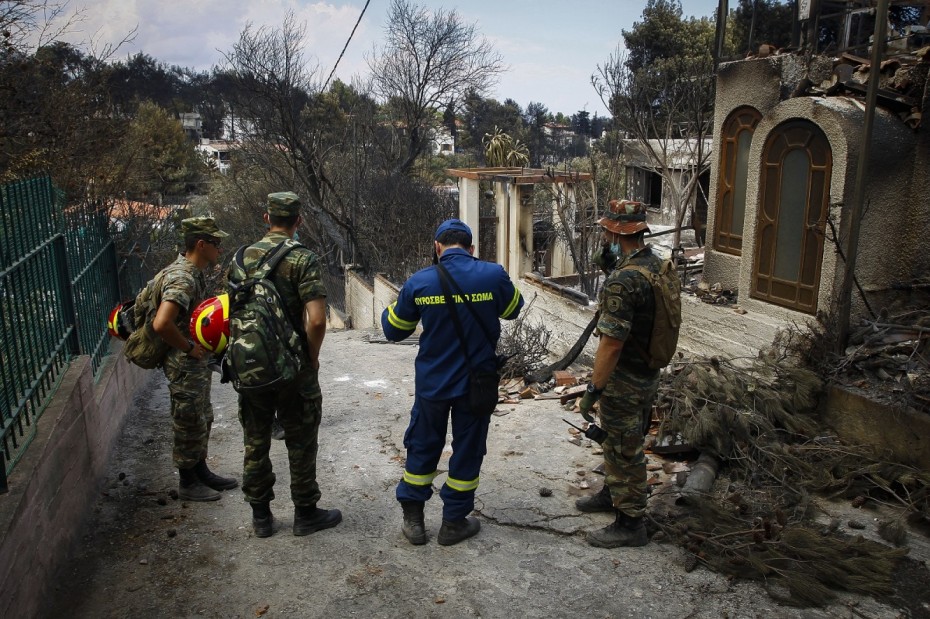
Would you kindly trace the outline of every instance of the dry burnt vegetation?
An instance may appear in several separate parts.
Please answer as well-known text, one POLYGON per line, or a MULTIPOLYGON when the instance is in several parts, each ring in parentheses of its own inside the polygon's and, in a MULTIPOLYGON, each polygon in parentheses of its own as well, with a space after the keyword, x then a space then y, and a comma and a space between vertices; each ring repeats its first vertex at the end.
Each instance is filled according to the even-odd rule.
POLYGON ((774 597, 793 604, 822 605, 834 598, 837 589, 883 598, 926 613, 920 602, 930 581, 926 566, 906 558, 909 533, 924 536, 930 531, 930 472, 893 460, 873 448, 842 443, 818 418, 826 383, 870 384, 873 391, 927 412, 928 311, 912 312, 862 324, 843 355, 832 354, 832 322, 825 316, 810 325, 783 330, 772 345, 753 360, 680 359, 663 378, 657 409, 663 436, 673 436, 720 461, 720 474, 711 489, 665 508, 653 509, 651 517, 659 535, 687 549, 689 569, 701 564, 728 575, 767 582, 774 597), (830 518, 820 506, 831 500, 861 511, 846 523, 830 518))

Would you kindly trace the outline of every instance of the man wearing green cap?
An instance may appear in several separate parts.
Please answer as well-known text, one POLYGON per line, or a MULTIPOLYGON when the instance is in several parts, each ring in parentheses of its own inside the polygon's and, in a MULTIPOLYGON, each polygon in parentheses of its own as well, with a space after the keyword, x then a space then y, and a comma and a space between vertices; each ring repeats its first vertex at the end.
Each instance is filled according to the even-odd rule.
MULTIPOLYGON (((335 526, 341 522, 341 512, 336 509, 327 510, 316 507, 321 494, 316 478, 316 462, 318 447, 318 433, 322 412, 322 397, 319 382, 319 355, 326 329, 326 293, 321 276, 322 265, 318 256, 305 247, 294 244, 269 276, 280 296, 291 324, 304 336, 306 347, 302 352, 299 374, 290 384, 283 384, 272 394, 239 394, 239 419, 243 428, 245 447, 242 490, 253 511, 253 530, 256 537, 270 537, 274 531, 270 502, 274 499, 273 487, 276 479, 269 455, 275 413, 284 429, 291 478, 291 496, 294 506, 293 535, 302 536, 335 526)), ((242 262, 250 277, 268 254, 280 244, 291 242, 301 222, 299 197, 293 192, 269 193, 264 221, 270 228, 261 240, 245 249, 242 262)))
POLYGON ((213 416, 210 398, 211 373, 206 364, 207 350, 187 336, 191 313, 205 298, 204 269, 219 262, 221 240, 229 235, 219 229, 210 217, 194 217, 181 221, 181 233, 184 253, 157 275, 156 282, 161 282, 155 292, 158 306, 152 325, 154 332, 171 347, 163 367, 169 386, 174 436, 173 460, 179 471, 179 499, 191 501, 211 501, 220 499, 220 491, 238 486, 237 480, 214 474, 206 465, 208 442, 213 416))

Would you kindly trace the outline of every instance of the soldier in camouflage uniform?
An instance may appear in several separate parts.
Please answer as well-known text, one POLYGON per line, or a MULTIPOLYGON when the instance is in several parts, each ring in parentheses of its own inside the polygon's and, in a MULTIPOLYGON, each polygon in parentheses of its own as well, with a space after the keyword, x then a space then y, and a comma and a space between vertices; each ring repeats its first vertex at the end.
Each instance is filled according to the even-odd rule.
POLYGON ((599 401, 599 418, 608 438, 603 442, 606 476, 606 483, 599 494, 576 501, 576 506, 583 512, 609 511, 615 513, 615 521, 608 527, 588 533, 588 542, 597 547, 643 546, 649 541, 643 519, 647 501, 646 468, 643 444, 659 382, 659 371, 650 369, 641 351, 648 350, 655 313, 654 293, 649 282, 639 272, 622 269, 628 265, 640 265, 658 274, 662 261, 642 240, 648 229, 645 219, 645 207, 639 203, 612 200, 605 216, 598 222, 604 230, 605 251, 601 253, 600 264, 609 274, 599 296, 599 319, 597 327, 600 337, 591 381, 579 405, 586 418, 595 403, 599 401))
POLYGON ((171 346, 163 366, 169 385, 174 435, 173 461, 179 470, 179 498, 191 501, 211 501, 220 499, 219 490, 235 488, 239 483, 234 479, 218 476, 208 469, 206 462, 208 442, 213 416, 210 394, 211 373, 206 364, 209 353, 198 343, 188 337, 190 314, 205 298, 204 269, 218 262, 221 240, 228 235, 217 227, 212 218, 198 217, 182 220, 181 225, 184 252, 160 273, 161 285, 155 294, 158 304, 152 326, 155 333, 171 346))
MULTIPOLYGON (((275 480, 269 453, 275 412, 284 430, 284 439, 288 454, 291 478, 291 495, 295 507, 293 535, 300 536, 336 526, 342 519, 340 511, 320 509, 316 506, 321 495, 316 478, 316 462, 318 447, 318 433, 322 411, 322 397, 319 381, 319 355, 326 328, 326 293, 321 277, 321 263, 317 255, 302 246, 289 251, 270 277, 281 296, 292 324, 302 329, 308 345, 302 356, 300 372, 292 384, 283 385, 273 394, 239 395, 239 417, 244 433, 245 454, 242 490, 253 511, 253 529, 257 537, 270 537, 273 533, 273 518, 270 508, 275 480)), ((291 192, 269 193, 267 211, 264 218, 270 229, 261 240, 246 249, 243 260, 246 272, 252 272, 267 253, 283 241, 294 237, 301 222, 299 197, 291 192)))

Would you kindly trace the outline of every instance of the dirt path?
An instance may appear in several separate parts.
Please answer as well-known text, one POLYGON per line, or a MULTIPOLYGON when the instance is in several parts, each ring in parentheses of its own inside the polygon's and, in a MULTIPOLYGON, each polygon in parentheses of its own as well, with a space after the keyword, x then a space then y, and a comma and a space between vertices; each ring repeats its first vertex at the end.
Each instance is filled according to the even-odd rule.
MULTIPOLYGON (((108 481, 96 504, 79 553, 64 572, 47 616, 62 617, 563 617, 780 617, 809 619, 852 616, 849 604, 865 617, 897 617, 900 613, 873 600, 848 597, 827 608, 802 610, 778 606, 758 584, 733 582, 703 569, 686 573, 681 550, 654 542, 643 548, 606 551, 588 546, 580 532, 608 523, 607 515, 580 515, 573 506, 582 479, 597 489, 601 480, 590 470, 601 461, 590 445, 571 444, 558 401, 530 401, 498 407, 478 494, 481 534, 453 548, 435 544, 440 518, 438 495, 426 507, 430 544, 414 548, 399 533, 400 511, 392 491, 402 471, 402 437, 412 399, 414 346, 367 343, 364 331, 329 333, 324 346, 322 380, 324 403, 319 470, 323 507, 340 507, 345 519, 339 527, 302 538, 292 537, 286 454, 283 443, 276 440, 271 451, 278 479, 273 507, 279 528, 271 539, 253 538, 249 510, 237 488, 215 503, 186 504, 170 498, 178 479, 171 465, 166 385, 159 375, 137 395, 130 420, 110 461, 108 481), (548 498, 540 495, 542 486, 553 490, 548 498)), ((212 469, 241 477, 241 438, 233 389, 217 382, 212 390, 216 417, 209 462, 212 469)))

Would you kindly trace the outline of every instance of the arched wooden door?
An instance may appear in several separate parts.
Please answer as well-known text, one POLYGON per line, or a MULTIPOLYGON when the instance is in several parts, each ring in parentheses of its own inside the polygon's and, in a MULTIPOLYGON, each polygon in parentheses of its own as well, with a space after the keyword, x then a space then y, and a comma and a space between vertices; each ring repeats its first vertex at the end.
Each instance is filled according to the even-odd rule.
POLYGON ((784 123, 776 128, 769 137, 763 150, 760 184, 760 202, 758 214, 751 297, 812 314, 816 312, 824 242, 824 230, 828 211, 832 156, 829 143, 821 130, 810 121, 797 120, 784 123))

